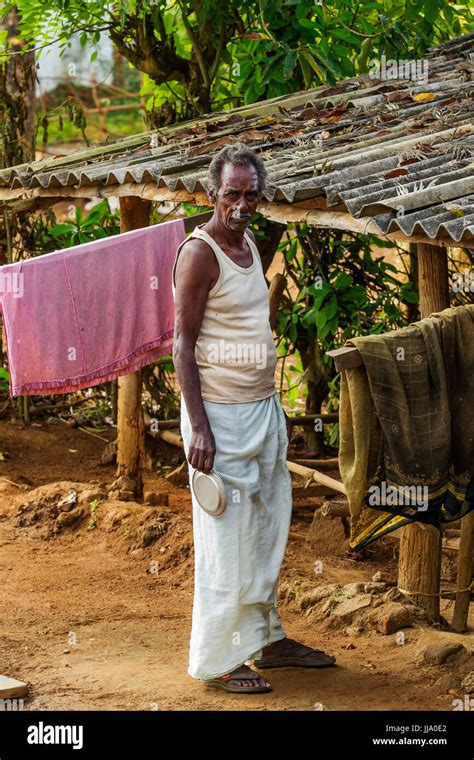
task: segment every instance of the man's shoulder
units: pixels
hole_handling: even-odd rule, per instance
[[[213,279],[216,279],[216,268],[217,264],[214,253],[208,244],[204,241],[196,237],[188,237],[179,250],[174,277],[176,283],[181,273],[185,272],[189,282],[198,283],[203,286],[210,283]]]
[[[207,261],[213,259],[213,251],[207,242],[197,237],[190,236],[183,243],[180,250],[180,259],[183,252],[186,252],[187,256],[191,255],[198,261]]]

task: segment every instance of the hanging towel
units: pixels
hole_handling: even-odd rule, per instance
[[[171,273],[177,248],[186,236],[183,220],[173,220],[0,267],[0,296],[4,322],[9,366],[11,395],[52,394],[68,392],[95,385],[135,371],[172,351],[174,320],[174,308],[171,283]]]
[[[363,548],[377,538],[410,522],[419,521],[439,527],[441,523],[459,519],[474,508],[474,305],[466,305],[447,309],[393,333],[355,338],[348,342],[358,349],[364,365],[342,372],[340,408],[340,471],[347,492],[351,514],[351,546],[356,549]]]

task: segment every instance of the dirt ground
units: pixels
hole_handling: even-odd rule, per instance
[[[419,663],[419,647],[446,638],[473,647],[472,624],[469,635],[459,636],[421,626],[404,629],[405,643],[398,646],[395,636],[368,630],[350,636],[345,629],[330,630],[306,617],[290,592],[329,583],[369,582],[378,569],[396,579],[395,539],[376,541],[363,557],[355,560],[340,543],[341,522],[329,520],[327,530],[314,541],[309,538],[314,506],[310,499],[294,501],[292,526],[280,580],[279,610],[288,636],[337,655],[337,667],[316,670],[286,669],[264,671],[274,690],[264,695],[236,695],[208,689],[186,674],[193,594],[193,556],[190,494],[185,479],[173,484],[154,474],[147,475],[145,489],[169,493],[169,506],[147,507],[135,503],[103,500],[84,501],[78,522],[58,528],[53,506],[26,506],[34,489],[45,485],[44,493],[68,493],[69,488],[89,490],[89,495],[114,481],[115,467],[98,464],[105,443],[79,430],[44,422],[25,427],[13,421],[0,422],[0,448],[6,459],[0,463],[0,673],[30,683],[30,697],[24,702],[27,710],[347,710],[452,710],[453,699],[464,695],[452,684],[450,664],[434,668]],[[178,449],[162,444],[169,461],[179,461]],[[449,621],[453,603],[442,601],[443,614]],[[322,562],[323,573],[315,575],[316,561]]]

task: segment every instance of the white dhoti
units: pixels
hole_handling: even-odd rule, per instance
[[[259,659],[263,646],[286,637],[276,606],[276,598],[280,569],[287,543],[292,509],[291,477],[286,465],[288,443],[285,418],[277,392],[271,396],[259,401],[243,403],[220,403],[203,401],[216,444],[214,469],[224,480],[228,503],[226,511],[218,518],[207,514],[192,495],[195,560],[194,596],[188,674],[204,680],[226,674],[249,659]],[[186,454],[190,445],[192,430],[183,396],[181,396],[181,431]],[[190,481],[195,468],[188,464]]]

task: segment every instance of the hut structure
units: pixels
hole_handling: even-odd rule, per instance
[[[0,171],[0,206],[7,219],[16,212],[47,207],[67,199],[120,197],[122,232],[147,226],[152,203],[167,201],[208,206],[206,174],[213,155],[226,144],[242,140],[261,154],[268,173],[268,188],[258,210],[270,221],[285,224],[305,221],[312,226],[361,233],[375,233],[383,239],[417,244],[421,318],[449,307],[448,247],[474,248],[474,34],[469,34],[430,49],[424,59],[428,77],[420,83],[410,62],[378,72],[377,78],[366,75],[249,105],[77,151],[63,157],[35,161]],[[436,621],[439,617],[441,531],[424,529],[416,523],[401,529],[398,585],[408,590]],[[144,446],[140,372],[119,378],[118,423],[118,473],[138,477]],[[462,520],[457,626],[463,630],[471,597],[465,579],[471,580],[473,513]],[[335,356],[340,369],[358,362],[354,349],[343,349]]]

